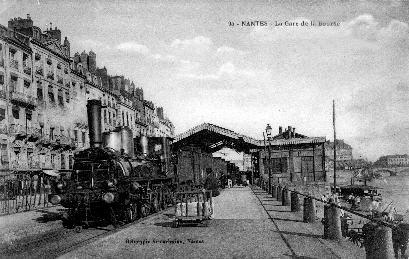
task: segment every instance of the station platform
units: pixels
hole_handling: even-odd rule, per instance
[[[205,225],[190,225],[172,228],[173,210],[165,212],[133,225],[125,229],[88,244],[64,255],[60,258],[92,258],[96,257],[109,258],[365,258],[365,251],[347,241],[329,241],[322,238],[323,228],[321,223],[312,224],[302,222],[302,214],[289,212],[290,208],[283,206],[264,191],[257,187],[236,187],[228,189],[224,189],[219,196],[214,198],[214,211],[213,218]]]

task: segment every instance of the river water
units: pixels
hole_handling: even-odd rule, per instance
[[[388,176],[381,179],[377,179],[370,182],[369,185],[370,185],[382,188],[379,192],[381,193],[383,199],[382,201],[382,205],[385,206],[391,203],[391,206],[393,206],[399,214],[409,212],[409,175],[403,175],[399,176]]]

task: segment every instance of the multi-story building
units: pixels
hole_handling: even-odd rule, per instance
[[[12,32],[4,26],[0,26],[0,136],[1,158],[1,169],[23,167],[27,168],[29,166],[27,158],[24,162],[20,162],[20,156],[31,156],[32,153],[34,137],[28,141],[27,134],[31,132],[31,128],[35,110],[37,106],[37,101],[34,96],[34,92],[32,70],[32,51],[29,46],[30,45],[29,38],[19,33]]]
[[[154,136],[155,134],[154,116],[155,114],[155,107],[152,101],[144,100],[144,112],[146,120],[147,128],[147,136]]]
[[[409,166],[409,156],[406,154],[402,154],[404,155],[393,155],[381,156],[374,164],[375,166],[380,167],[388,167],[405,166]]]
[[[337,139],[335,145],[336,143],[336,160],[339,161],[350,161],[353,159],[352,152],[352,147],[343,140],[341,139]],[[332,160],[334,159],[334,142],[327,140],[325,144],[325,149],[326,157]]]
[[[251,171],[253,170],[252,163],[252,158],[251,154],[243,154],[243,171]]]
[[[86,104],[88,99],[100,99],[103,105],[101,117],[103,131],[113,130],[116,126],[127,126],[132,129],[134,136],[145,135],[154,135],[155,117],[153,102],[148,102],[148,110],[143,99],[143,88],[135,88],[135,84],[123,76],[110,76],[105,68],[98,68],[96,60],[97,56],[94,51],[78,53],[71,57],[70,42],[66,36],[62,41],[61,32],[57,27],[51,27],[43,31],[35,25],[29,14],[26,19],[16,18],[10,20],[7,27],[0,25],[0,169],[8,170],[51,169],[69,169],[72,165],[73,151],[80,149],[87,148],[89,144],[86,112]],[[174,127],[169,120],[167,131],[173,133]]]
[[[337,139],[335,143],[336,145],[336,167],[339,169],[350,169],[354,166],[352,151],[352,147],[343,140],[341,139]],[[332,142],[328,140],[325,144],[326,164],[327,170],[332,170],[334,166],[334,142]]]

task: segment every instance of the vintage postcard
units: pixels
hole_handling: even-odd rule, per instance
[[[359,0],[224,1],[62,0],[0,0],[0,257],[11,258],[408,258],[409,218],[409,0]]]

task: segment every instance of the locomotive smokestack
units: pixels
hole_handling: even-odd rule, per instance
[[[87,107],[88,122],[89,132],[90,146],[93,147],[101,147],[102,145],[102,135],[101,114],[101,101],[99,100],[88,100]]]

